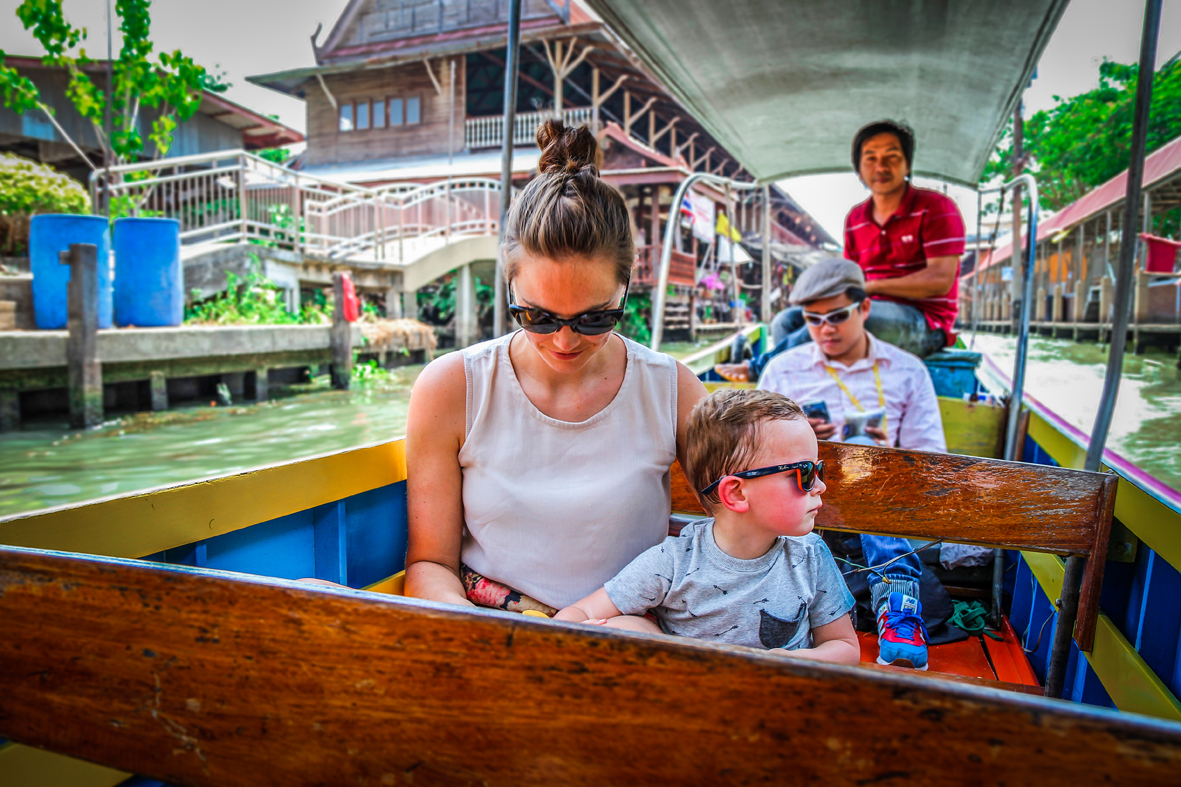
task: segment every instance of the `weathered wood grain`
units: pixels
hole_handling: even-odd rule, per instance
[[[854,783],[1057,785],[1178,783],[1181,779],[1181,725],[940,681],[802,662],[769,653],[539,621],[496,611],[465,611],[432,604],[189,569],[7,548],[0,549],[0,736],[182,785],[462,784],[519,785]]]

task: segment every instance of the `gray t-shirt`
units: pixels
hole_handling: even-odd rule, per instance
[[[684,527],[679,537],[670,537],[639,555],[604,587],[613,604],[624,614],[641,614],[651,609],[664,633],[765,649],[783,648],[789,650],[812,647],[811,629],[831,623],[849,611],[855,602],[827,546],[816,533],[797,538],[781,537],[765,555],[751,560],[736,559],[721,550],[713,538],[713,518],[696,521]]]

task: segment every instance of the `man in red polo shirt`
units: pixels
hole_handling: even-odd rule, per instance
[[[853,164],[861,180],[871,191],[870,199],[854,207],[846,217],[844,255],[864,269],[867,282],[866,290],[875,303],[865,326],[874,336],[923,358],[955,343],[953,328],[957,312],[959,262],[965,246],[964,220],[953,200],[938,192],[913,186],[909,182],[914,146],[913,132],[903,124],[885,120],[866,125],[856,134],[852,151]],[[778,314],[772,324],[773,344],[793,347],[811,340],[799,309],[790,309]]]

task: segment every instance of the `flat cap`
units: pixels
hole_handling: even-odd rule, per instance
[[[793,305],[836,296],[844,293],[851,287],[864,289],[866,285],[863,270],[854,262],[843,258],[829,257],[811,266],[802,273],[790,293],[790,300]]]

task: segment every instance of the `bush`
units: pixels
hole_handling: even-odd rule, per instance
[[[51,213],[90,213],[90,199],[82,185],[50,167],[9,153],[0,154],[0,254],[18,255],[27,253],[29,221],[33,215]]]

